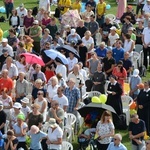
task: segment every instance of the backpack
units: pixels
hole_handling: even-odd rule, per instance
[[[57,9],[56,7],[54,17],[56,18],[60,18],[61,11],[58,7]]]
[[[0,17],[0,22],[5,22],[5,17],[3,16]]]
[[[34,7],[32,13],[33,16],[36,16],[38,12],[38,7]]]
[[[116,124],[116,129],[122,130],[126,130],[127,129],[126,118],[126,114],[124,113],[120,115],[119,114],[119,118],[117,123]]]
[[[141,77],[145,77],[147,72],[147,70],[145,66],[143,65],[139,67],[139,76]]]

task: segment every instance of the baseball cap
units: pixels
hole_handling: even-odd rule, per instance
[[[73,35],[77,32],[76,31],[75,29],[71,29],[71,35]]]
[[[127,8],[132,9],[133,8],[132,5],[128,5]]]
[[[3,42],[8,42],[8,39],[7,38],[3,38],[2,41]]]
[[[109,29],[111,30],[115,30],[116,32],[116,28],[117,27],[113,26]]]
[[[39,21],[38,20],[34,20],[33,24],[37,24],[35,25],[39,24]]]

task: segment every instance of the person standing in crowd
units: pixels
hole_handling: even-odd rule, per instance
[[[122,0],[124,1],[120,0],[115,1],[118,3],[117,10],[116,18],[119,19],[123,16],[122,15],[126,12],[126,7],[127,3],[126,0]]]
[[[123,92],[121,85],[116,81],[116,77],[112,75],[109,77],[110,83],[108,85],[107,92],[108,94],[106,104],[112,106],[118,115],[121,115],[123,113],[123,109],[122,104],[121,96]]]
[[[131,142],[132,150],[141,150],[145,145],[144,137],[146,129],[145,122],[142,120],[138,118],[140,117],[136,114],[135,114],[131,116],[131,121],[129,125],[129,130],[128,128],[129,132],[129,137],[132,143]]]
[[[145,4],[144,5],[142,11],[143,9],[143,14],[148,13],[150,13],[150,8],[149,10],[150,4],[150,0],[147,0]]]
[[[40,52],[40,41],[42,37],[42,29],[39,25],[39,21],[38,20],[34,20],[33,25],[30,29],[29,36],[34,40],[33,45],[34,45],[33,50],[37,53],[39,54]]]
[[[143,14],[143,9],[145,2],[145,0],[138,0],[136,8],[136,18],[138,18],[139,10],[142,16]]]
[[[85,5],[86,6],[91,5],[92,9],[92,10],[94,13],[95,15],[96,2],[93,0],[88,0]]]
[[[105,83],[106,79],[105,75],[102,71],[102,66],[103,65],[99,64],[98,63],[97,70],[93,75],[93,80],[92,78],[93,84],[92,90],[94,91],[98,91],[102,94],[105,94]]]
[[[146,82],[144,82],[144,89],[140,91],[140,92],[137,97],[137,101],[138,107],[137,114],[138,114],[140,119],[141,119],[145,122],[147,133],[147,135],[150,135],[150,121],[149,123],[150,115],[150,101],[149,103],[150,99],[150,90],[148,81]]]
[[[106,54],[106,58],[105,56],[102,61],[103,67],[104,73],[105,71],[106,79],[109,79],[109,76],[112,75],[112,72],[115,66],[115,60],[112,56],[112,51],[110,50],[108,50]]]
[[[4,0],[4,1],[6,12],[7,21],[9,18],[9,14],[11,14],[14,7],[14,1],[12,0]]]
[[[71,9],[74,10],[78,10],[78,12],[79,14],[82,6],[80,0],[77,0],[71,4]]]
[[[110,143],[107,149],[108,150],[116,150],[120,149],[121,150],[127,150],[127,148],[121,143],[122,139],[122,138],[121,134],[115,134],[114,137],[114,141]]]
[[[105,16],[104,16],[106,12],[106,4],[103,0],[99,0],[99,2],[96,7],[96,17],[97,15],[96,21],[98,22],[99,26],[100,28],[101,26],[104,22],[104,20]]]
[[[107,148],[111,141],[111,137],[115,136],[114,135],[114,129],[115,129],[114,125],[112,121],[112,116],[110,112],[108,111],[104,111],[102,114],[100,121],[98,122],[96,127],[96,131],[98,135],[98,140],[97,144],[98,150],[102,149],[103,150],[108,150]]]
[[[64,0],[66,1],[62,0],[59,0],[58,4],[58,8],[61,10],[61,14],[63,14],[67,12],[70,8],[71,4],[71,0]]]
[[[145,27],[142,34],[142,38],[143,48],[144,55],[143,62],[144,60],[144,65],[147,69],[148,65],[150,65],[150,64],[148,64],[147,58],[148,54],[150,59],[150,37],[149,39],[150,35],[150,18],[148,21],[148,27]]]
[[[43,8],[44,10],[49,12],[50,10],[50,1],[48,0],[39,0],[39,8]]]

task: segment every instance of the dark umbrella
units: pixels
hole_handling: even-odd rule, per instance
[[[89,104],[82,107],[83,108],[78,109],[78,113],[79,112],[81,116],[85,118],[87,114],[94,111],[99,113],[100,116],[103,112],[103,111],[107,110],[111,112],[116,115],[117,115],[116,112],[113,107],[110,106],[105,104],[99,103],[89,103]]]
[[[74,48],[69,45],[65,45],[55,48],[59,51],[63,49],[64,50],[72,53],[76,56],[74,57],[80,58],[78,51]]]

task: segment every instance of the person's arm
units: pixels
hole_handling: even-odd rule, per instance
[[[39,29],[38,33],[35,35],[30,35],[31,38],[37,37],[42,34],[42,29]]]
[[[5,150],[8,150],[10,144],[10,140],[8,140],[8,142],[4,144],[4,146]]]
[[[130,49],[129,52],[130,53],[133,51],[135,44],[134,40],[133,42],[132,40],[132,44]]]
[[[113,137],[114,135],[114,129],[111,129],[110,133],[104,135],[99,138],[102,139],[108,137]]]
[[[57,138],[57,141],[54,141],[49,144],[54,144],[58,145],[62,144],[62,138]]]
[[[104,72],[108,73],[112,72],[113,68],[114,70],[115,64],[112,64],[110,69],[109,69]]]
[[[45,100],[42,105],[41,111],[39,112],[43,113],[47,106],[47,102]]]
[[[17,17],[17,27],[21,26],[20,25],[20,19],[18,15]]]

